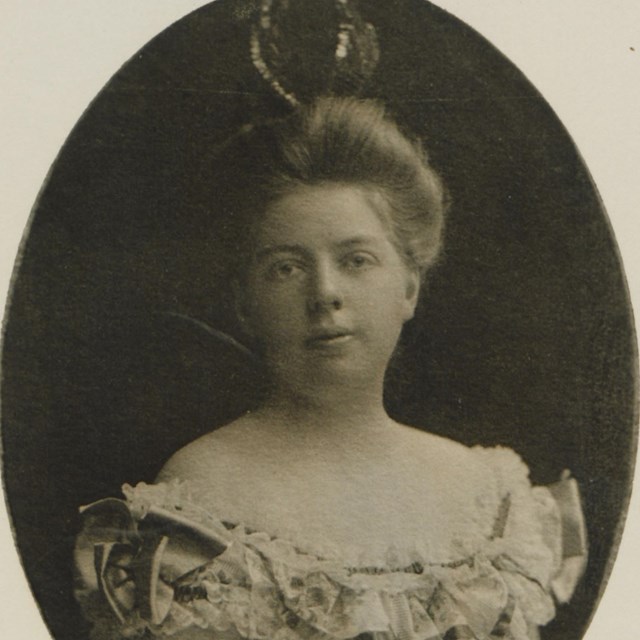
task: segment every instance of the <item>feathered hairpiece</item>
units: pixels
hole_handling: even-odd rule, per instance
[[[251,57],[255,67],[276,93],[293,107],[321,95],[358,95],[372,76],[379,60],[379,50],[375,27],[363,20],[351,0],[262,0],[258,17],[251,31]]]

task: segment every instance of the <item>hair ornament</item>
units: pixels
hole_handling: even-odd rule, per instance
[[[274,92],[294,108],[321,95],[358,95],[372,76],[379,60],[379,49],[375,27],[364,21],[354,5],[353,0],[262,0],[257,18],[252,26],[250,41],[251,58],[255,67]]]

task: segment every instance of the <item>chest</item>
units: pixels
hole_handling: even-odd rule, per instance
[[[468,486],[463,477],[434,475],[434,471],[410,464],[372,468],[353,467],[339,470],[307,464],[303,469],[293,465],[245,474],[241,482],[230,482],[228,478],[210,484],[206,489],[207,508],[227,519],[290,541],[303,550],[322,556],[338,556],[353,564],[375,564],[387,561],[390,552],[398,555],[396,562],[409,564],[417,556],[445,562],[464,554],[464,546],[475,546],[488,530],[487,514],[479,508],[477,487]]]

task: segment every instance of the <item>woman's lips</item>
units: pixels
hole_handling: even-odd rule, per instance
[[[336,328],[335,329],[321,330],[313,333],[306,341],[307,347],[317,349],[328,348],[341,345],[348,342],[352,339],[353,335],[348,329]]]

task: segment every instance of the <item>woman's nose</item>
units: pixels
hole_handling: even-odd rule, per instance
[[[313,277],[310,283],[310,288],[308,298],[308,308],[311,313],[319,313],[342,309],[344,302],[342,288],[340,282],[340,276],[336,269],[328,265],[318,265],[314,271]]]

